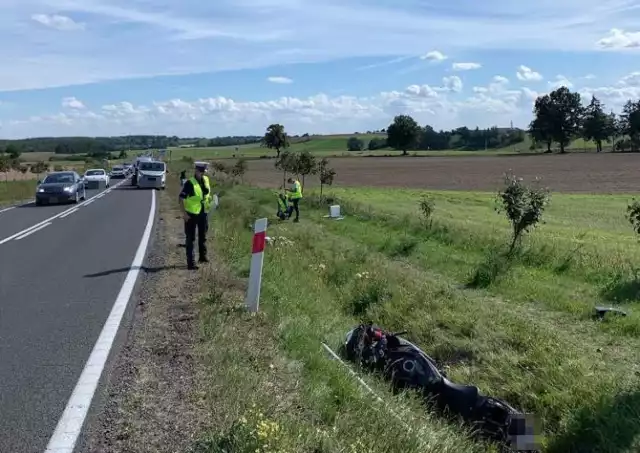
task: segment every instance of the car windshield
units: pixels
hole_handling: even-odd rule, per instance
[[[140,170],[147,171],[164,171],[165,169],[165,164],[161,162],[142,162],[140,165]]]
[[[94,176],[101,175],[99,176],[105,175],[105,171],[103,170],[89,170],[84,174],[87,176]]]
[[[43,182],[44,184],[55,183],[74,183],[75,179],[73,173],[58,173],[56,174],[51,174],[46,177]]]
[[[114,166],[113,169],[113,171],[122,171],[123,169],[123,167],[119,166]]]

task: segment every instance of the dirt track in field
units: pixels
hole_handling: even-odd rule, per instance
[[[342,186],[366,186],[397,187],[452,190],[495,190],[501,186],[504,173],[510,171],[527,180],[537,177],[542,177],[542,183],[554,191],[584,193],[631,193],[640,192],[640,154],[580,154],[559,155],[451,157],[370,157],[329,159],[337,173],[334,184]],[[245,180],[263,187],[276,187],[282,184],[282,173],[274,169],[274,159],[250,161]],[[312,176],[305,186],[317,185],[317,178]]]

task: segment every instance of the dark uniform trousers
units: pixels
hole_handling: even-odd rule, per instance
[[[195,265],[194,252],[194,244],[196,237],[196,230],[198,237],[198,248],[199,260],[203,260],[207,259],[206,237],[207,227],[207,217],[204,211],[197,215],[189,214],[189,220],[185,221],[186,248],[187,264],[190,265]]]

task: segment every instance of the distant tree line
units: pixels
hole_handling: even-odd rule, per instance
[[[596,97],[592,96],[590,103],[585,106],[579,93],[570,91],[567,87],[561,87],[548,94],[541,96],[536,99],[533,111],[535,116],[529,127],[529,132],[534,143],[533,147],[546,147],[546,152],[552,152],[552,144],[557,143],[561,153],[565,152],[567,147],[574,139],[581,138],[595,143],[597,152],[601,152],[603,143],[612,143],[612,151],[630,151],[637,152],[640,148],[640,100],[634,101],[630,100],[626,102],[619,116],[612,112],[606,113],[604,104]]]
[[[170,147],[189,146],[212,147],[242,145],[260,142],[261,136],[235,136],[208,138],[180,138],[176,136],[132,135],[130,136],[102,137],[46,137],[15,140],[0,140],[0,153],[10,154],[8,148],[15,149],[20,153],[39,152],[53,152],[59,154],[81,154],[94,155],[131,150],[144,149],[162,149]]]
[[[347,144],[347,151],[377,150],[389,147],[402,150],[405,154],[410,150],[444,150],[448,149],[469,150],[476,150],[500,148],[523,142],[525,138],[525,131],[518,129],[502,128],[494,127],[487,129],[461,127],[447,131],[443,130],[437,131],[430,125],[422,127],[409,115],[400,115],[394,118],[394,122],[386,129],[387,137],[374,137],[365,144],[364,140],[356,136],[349,138]]]

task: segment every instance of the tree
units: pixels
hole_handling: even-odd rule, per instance
[[[281,150],[289,147],[290,145],[288,137],[284,129],[284,126],[279,124],[271,124],[267,129],[260,146],[265,146],[269,149],[275,149],[277,154],[277,158],[279,158]]]
[[[585,140],[589,140],[595,142],[597,152],[602,152],[602,141],[610,142],[615,133],[616,126],[611,115],[605,114],[601,102],[593,95],[591,101],[585,110],[585,114],[583,124],[583,136]]]
[[[356,137],[351,137],[348,139],[347,146],[347,150],[350,151],[362,151],[364,148],[364,142],[360,139]]]
[[[387,142],[386,138],[372,138],[369,142],[367,148],[371,151],[382,149],[386,147],[387,147]]]
[[[582,117],[585,110],[580,101],[580,93],[573,93],[566,87],[561,87],[549,93],[549,99],[547,107],[544,111],[545,117],[543,117],[544,122],[550,127],[550,131],[554,141],[560,145],[560,153],[564,154],[565,148],[571,141],[571,140],[579,135],[582,125]]]
[[[118,155],[118,159],[127,159],[128,157],[127,152],[125,150],[121,150]]]
[[[5,152],[9,155],[10,159],[15,160],[16,160],[20,157],[21,153],[20,149],[14,144],[9,144],[6,149]]]
[[[389,146],[403,151],[403,155],[408,155],[407,150],[414,149],[417,145],[420,137],[421,129],[415,120],[410,115],[399,115],[394,118],[393,122],[387,129],[387,142]]]
[[[304,189],[305,181],[305,177],[308,175],[312,175],[317,173],[317,164],[315,158],[309,151],[305,150],[295,156],[297,161],[296,170],[297,170],[297,174],[302,176],[302,186]]]
[[[531,187],[524,184],[521,178],[509,174],[505,176],[505,186],[503,190],[498,193],[499,211],[503,211],[511,224],[512,230],[512,237],[509,249],[510,254],[518,244],[523,234],[536,226],[542,220],[542,215],[550,200],[549,192],[546,188],[536,187]]]
[[[317,172],[319,176],[320,182],[320,195],[322,198],[323,192],[323,188],[325,185],[332,186],[336,173],[334,169],[329,166],[329,160],[325,157],[320,160],[317,165]]]
[[[550,99],[549,95],[544,95],[536,99],[533,111],[535,116],[534,120],[532,120],[529,126],[529,134],[536,145],[543,143],[547,144],[547,153],[551,153],[551,146],[553,142],[552,121],[553,121],[550,110]]]
[[[624,105],[622,114],[620,116],[620,120],[621,132],[629,137],[632,151],[637,151],[640,146],[640,100],[638,101],[629,101]]]
[[[281,153],[275,163],[275,168],[283,172],[283,188],[286,184],[286,176],[288,172],[295,173],[295,157],[292,153],[286,150]]]

